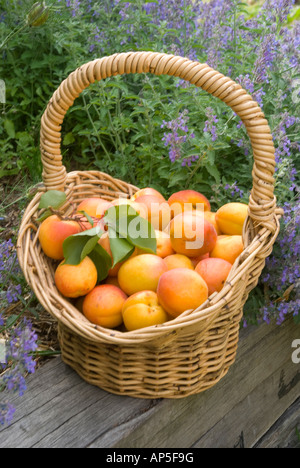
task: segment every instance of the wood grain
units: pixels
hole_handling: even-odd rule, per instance
[[[300,396],[300,367],[292,363],[291,357],[293,340],[300,336],[300,326],[289,319],[282,326],[260,325],[242,331],[236,361],[227,375],[215,387],[200,394],[177,400],[169,399],[138,399],[110,394],[84,381],[58,358],[52,360],[27,379],[28,389],[22,398],[15,397],[12,402],[17,409],[15,418],[11,426],[0,429],[0,448],[7,448],[123,448],[186,448],[247,447],[267,447],[284,445],[286,437],[292,445],[296,443],[292,427],[299,425],[300,413],[299,401],[294,403]],[[290,406],[289,417],[279,422]]]

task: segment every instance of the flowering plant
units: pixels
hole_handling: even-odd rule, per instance
[[[0,368],[0,425],[11,422],[14,414],[15,410],[10,401],[10,395],[16,393],[21,397],[26,389],[25,375],[28,373],[34,373],[36,364],[35,360],[31,353],[37,349],[37,336],[32,327],[31,323],[25,319],[21,320],[16,326],[13,326],[17,318],[12,316],[10,320],[4,321],[0,314],[0,336],[8,337],[1,340],[1,346],[6,351],[1,353]]]
[[[252,95],[264,112],[271,128],[276,151],[276,194],[279,206],[285,207],[286,215],[282,221],[282,231],[259,286],[251,296],[245,311],[256,309],[258,316],[268,320],[272,317],[281,322],[283,304],[288,304],[296,319],[298,315],[297,290],[298,270],[294,268],[299,234],[295,208],[298,204],[300,164],[298,155],[300,136],[298,111],[300,86],[299,77],[300,67],[299,40],[300,34],[299,11],[292,0],[266,0],[260,9],[236,0],[157,0],[149,3],[138,0],[125,1],[59,0],[51,8],[52,12],[42,28],[28,28],[22,32],[22,37],[14,36],[1,51],[0,76],[5,78],[8,93],[3,123],[0,127],[0,172],[29,170],[32,180],[40,180],[40,156],[37,150],[40,119],[45,103],[61,82],[74,68],[100,56],[132,50],[152,50],[181,55],[208,64],[240,84]],[[128,75],[104,80],[85,91],[70,112],[64,125],[63,152],[67,168],[97,168],[139,186],[153,186],[167,196],[174,191],[189,188],[201,191],[210,199],[213,210],[232,199],[247,202],[252,184],[252,150],[244,125],[227,105],[199,89],[176,78],[165,76]],[[0,8],[0,43],[20,22],[20,2],[28,12],[33,1],[12,2],[4,0]],[[286,272],[279,269],[280,243],[293,243],[285,262]],[[24,114],[29,124],[24,131]],[[293,213],[294,222],[287,221]],[[283,293],[293,287],[288,295]],[[11,76],[12,67],[16,72]]]

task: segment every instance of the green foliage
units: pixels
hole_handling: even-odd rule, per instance
[[[237,128],[238,119],[226,105],[194,86],[187,86],[176,78],[143,75],[108,78],[86,90],[68,113],[63,128],[62,153],[68,169],[98,169],[142,187],[150,185],[162,191],[166,196],[177,190],[189,187],[205,192],[215,207],[230,198],[220,187],[238,181],[239,187],[244,191],[246,200],[251,187],[252,159],[248,140],[244,128]],[[77,67],[96,57],[129,50],[151,50],[192,55],[203,63],[207,60],[206,44],[199,31],[202,20],[197,18],[196,4],[186,1],[179,32],[173,18],[159,18],[154,1],[148,5],[138,0],[130,2],[92,2],[85,0],[78,7],[77,2],[53,2],[48,20],[42,27],[25,29],[11,39],[2,52],[3,60],[0,65],[0,77],[5,80],[7,92],[6,103],[2,110],[3,119],[0,123],[1,175],[14,174],[25,169],[35,182],[41,179],[41,168],[39,152],[39,132],[41,116],[49,99],[64,78]],[[224,60],[218,62],[220,71],[226,74],[230,71],[234,78],[251,70],[256,59],[258,50],[241,35],[249,29],[240,19],[244,14],[255,17],[256,12],[248,13],[243,3],[235,5],[235,11],[226,11],[220,21],[220,28],[231,27],[235,34],[220,50]],[[196,137],[182,149],[182,158],[172,163],[168,157],[168,149],[163,142],[164,131],[161,127],[163,121],[171,122],[186,108],[189,112],[189,127]],[[33,2],[23,0],[21,11],[16,1],[4,1],[5,23],[0,21],[0,40],[5,38],[16,25],[25,20]],[[287,90],[287,79],[275,68],[272,75],[272,90],[264,100],[264,109],[273,127],[278,124],[278,104],[274,98],[274,90]],[[205,110],[211,107],[218,120],[218,140],[213,142],[209,133],[203,132],[207,118]],[[197,162],[191,166],[182,165],[183,159],[197,155]],[[256,27],[258,36],[266,36],[262,20]],[[209,40],[211,44],[217,39],[213,36]]]
[[[294,204],[299,188],[300,161],[298,156],[300,136],[299,121],[299,7],[291,8],[293,2],[267,1],[263,7],[236,0],[212,0],[206,3],[199,0],[165,0],[146,2],[141,0],[65,1],[47,1],[50,13],[45,23],[38,27],[28,27],[27,15],[35,1],[29,0],[3,0],[0,9],[0,78],[6,84],[6,104],[0,104],[0,177],[17,175],[22,170],[33,183],[41,181],[42,171],[39,148],[40,121],[48,101],[60,84],[74,69],[91,60],[118,52],[145,50],[185,56],[211,66],[241,84],[260,105],[270,125],[276,149],[276,194],[279,205]],[[141,74],[117,76],[95,83],[82,93],[67,114],[62,129],[62,156],[68,171],[97,169],[141,187],[152,186],[168,197],[172,192],[188,188],[203,192],[210,200],[213,210],[231,200],[247,202],[252,185],[253,154],[248,136],[238,117],[226,104],[207,93],[174,77]],[[127,242],[120,242],[116,258],[131,251]],[[252,301],[256,309],[265,299],[260,289]],[[101,256],[99,249],[94,255]]]
[[[71,236],[64,241],[63,246],[65,264],[73,265],[77,265],[88,256],[93,259],[98,271],[98,283],[107,277],[109,269],[115,266],[117,263],[125,260],[131,256],[136,247],[138,247],[150,253],[156,254],[156,237],[155,232],[152,226],[147,220],[140,217],[137,212],[129,206],[125,206],[110,207],[105,213],[103,220],[109,235],[112,258],[98,242],[105,232],[98,226],[92,228]],[[50,207],[42,205],[46,208]],[[51,191],[47,193],[51,194]]]

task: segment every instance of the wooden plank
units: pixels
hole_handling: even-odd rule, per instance
[[[252,446],[259,441],[287,409],[300,395],[300,368],[291,361],[292,341],[300,337],[300,327],[289,320],[280,327],[264,325],[243,330],[240,339],[237,359],[227,375],[213,388],[201,394],[178,400],[146,400],[114,395],[87,384],[76,373],[57,358],[43,366],[37,373],[27,378],[28,390],[22,398],[12,401],[17,410],[12,426],[0,429],[0,447],[80,448],[84,447],[169,448],[178,448],[210,446]]]
[[[159,400],[155,402],[151,400],[138,400],[131,398],[126,398],[126,405],[123,397],[113,395],[87,384],[72,370],[62,362],[60,358],[55,358],[52,362],[42,367],[37,374],[30,376],[27,383],[28,387],[25,395],[21,398],[16,398],[11,402],[17,409],[15,419],[11,425],[0,430],[0,448],[29,448],[33,447],[46,448],[69,448],[73,447],[80,448],[87,446],[95,437],[99,437],[102,432],[106,432],[119,423],[123,423],[137,412],[146,411],[153,404],[157,404]]]
[[[151,416],[141,415],[139,421],[128,421],[124,427],[118,427],[93,443],[96,447],[110,440],[114,447],[136,447],[179,448],[207,446],[215,447],[219,444],[220,433],[227,432],[223,442],[228,448],[236,445],[242,433],[244,433],[244,446],[251,447],[269,429],[300,393],[299,367],[291,362],[291,342],[300,336],[300,327],[295,325],[291,319],[280,327],[264,325],[247,331],[241,339],[236,362],[224,379],[207,392],[178,401],[164,400],[154,410]],[[256,414],[247,431],[247,421],[253,412]],[[265,407],[264,394],[268,390],[269,404]],[[204,438],[208,432],[210,437]]]
[[[288,409],[276,422],[264,436],[259,441],[255,446],[255,448],[300,448],[300,398],[298,398]]]
[[[280,369],[273,374],[255,388],[244,400],[240,402],[211,429],[192,446],[196,448],[225,448],[229,447],[242,448],[252,448],[255,444],[265,433],[274,422],[278,416],[284,412],[286,408],[299,394],[299,388],[294,387],[289,393],[288,398],[279,398],[278,395],[281,370]],[[287,375],[291,370],[291,378],[294,372],[291,368],[287,371]]]

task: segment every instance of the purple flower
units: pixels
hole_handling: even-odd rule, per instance
[[[204,128],[203,131],[205,133],[209,133],[211,134],[211,138],[213,142],[217,140],[218,137],[217,132],[217,128],[214,124],[218,122],[218,118],[217,117],[214,113],[214,111],[211,107],[207,107],[206,110],[206,117],[208,118],[205,122]]]
[[[16,252],[13,244],[11,239],[7,240],[0,243],[0,294],[4,297],[3,295],[5,291],[5,299],[9,304],[17,301],[19,296],[22,292],[22,288],[18,281],[21,275],[21,271],[18,264]]]
[[[25,377],[26,373],[34,373],[35,371],[36,363],[32,354],[37,348],[37,335],[33,329],[30,321],[24,319],[16,326],[9,328],[9,337],[6,342],[6,358],[5,363],[0,364],[0,368],[4,368],[6,371],[0,374],[0,389],[6,389],[8,394],[15,393],[22,397],[26,389],[26,384]],[[0,424],[4,424],[10,422],[15,411],[8,401],[0,401]],[[1,326],[5,326],[5,323],[1,317]]]
[[[189,133],[189,129],[187,124],[189,120],[188,114],[188,110],[184,110],[176,119],[169,121],[163,121],[161,128],[165,128],[171,131],[165,132],[162,140],[167,148],[169,146],[169,157],[172,163],[180,159],[182,155],[183,146],[187,141],[191,141],[195,136],[193,132]],[[191,159],[181,161],[183,166],[188,165]]]
[[[271,22],[276,24],[277,22],[282,23],[286,23],[287,17],[290,13],[295,2],[294,0],[266,0],[262,7],[262,13],[266,15],[267,20]]]
[[[269,83],[269,75],[268,73],[273,67],[274,62],[278,52],[278,47],[279,43],[277,39],[275,34],[271,33],[266,36],[263,41],[258,52],[258,57],[254,65],[254,69],[253,74],[254,78],[253,81],[258,84],[263,83]]]
[[[298,198],[294,205],[286,202],[283,207],[285,213],[282,222],[281,230],[271,256],[267,258],[266,267],[262,276],[262,282],[268,285],[269,290],[269,294],[272,300],[260,311],[264,321],[274,318],[280,325],[288,314],[299,315],[300,305],[300,268],[299,264],[300,246],[300,201]]]
[[[10,424],[11,420],[12,421],[15,411],[15,409],[11,404],[7,403],[1,403],[0,401],[0,425]]]
[[[224,188],[226,191],[230,191],[230,193],[232,198],[236,197],[238,199],[242,199],[244,196],[244,191],[238,187],[237,182],[238,181],[236,181],[231,184],[226,184]]]

